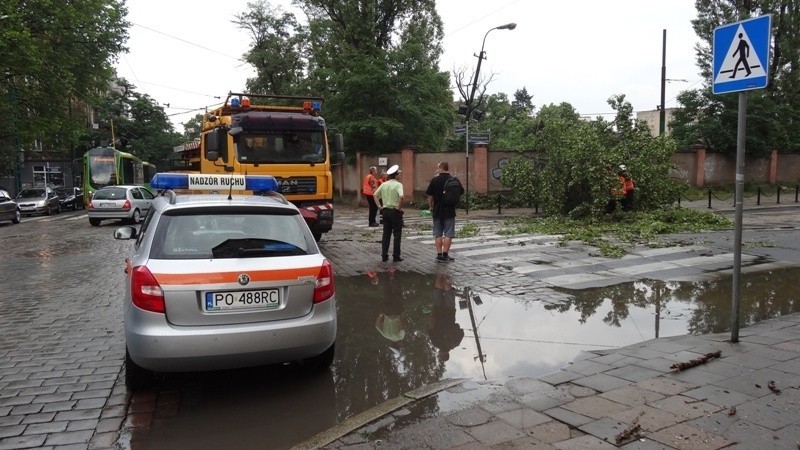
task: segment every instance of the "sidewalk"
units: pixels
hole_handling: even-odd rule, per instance
[[[481,384],[466,380],[451,380],[391,400],[301,444],[295,448],[393,449],[398,448],[547,448],[570,449],[588,448],[663,449],[772,448],[797,449],[800,444],[800,313],[763,322],[739,331],[740,343],[730,343],[730,333],[655,339],[610,351],[585,353],[562,370],[540,378],[519,378]]]
[[[740,330],[738,343],[730,343],[730,333],[697,336],[689,335],[656,339],[613,350],[584,353],[561,370],[539,378],[513,378],[479,383],[466,379],[446,380],[405,394],[355,416],[301,444],[295,448],[393,449],[398,448],[506,448],[565,449],[592,448],[660,449],[771,448],[796,449],[800,447],[800,313],[763,322]],[[776,198],[762,198],[759,206],[755,197],[745,197],[743,207],[746,215],[751,211],[786,209],[800,210],[792,195],[777,205]],[[691,202],[682,201],[682,206],[731,215],[735,210],[732,199],[713,199],[709,210],[707,198]],[[471,211],[468,217],[493,218],[533,214],[533,210],[504,209],[501,216],[495,211]],[[360,215],[365,209],[347,208],[349,214]]]

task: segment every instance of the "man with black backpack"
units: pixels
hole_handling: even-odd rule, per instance
[[[455,235],[455,226],[456,208],[461,196],[465,191],[459,180],[449,173],[449,166],[447,162],[443,161],[437,164],[437,174],[430,182],[426,192],[428,203],[433,219],[433,232],[437,253],[436,262],[446,262],[455,260],[449,254],[452,240]]]

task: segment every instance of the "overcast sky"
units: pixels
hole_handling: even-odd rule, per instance
[[[667,83],[666,107],[676,106],[675,97],[680,91],[699,87],[702,83],[695,62],[694,44],[699,41],[689,22],[696,17],[693,0],[575,0],[568,2],[534,0],[437,0],[437,8],[445,26],[444,53],[440,62],[441,70],[452,72],[454,68],[474,69],[484,36],[489,29],[511,22],[518,24],[515,30],[493,30],[487,36],[485,46],[486,58],[480,73],[495,76],[487,91],[506,93],[510,98],[517,89],[526,88],[537,108],[545,104],[569,102],[583,115],[608,114],[612,112],[606,101],[612,95],[624,93],[636,111],[653,110],[660,102],[663,30],[667,29],[666,72]],[[222,2],[207,0],[127,0],[131,26],[127,52],[117,63],[118,74],[134,84],[138,92],[147,93],[162,105],[179,132],[181,124],[208,106],[219,104],[228,92],[242,92],[246,79],[255,73],[239,59],[251,44],[249,35],[231,23],[234,15],[247,10],[247,0],[229,0]],[[273,0],[272,4],[291,11],[290,0]]]

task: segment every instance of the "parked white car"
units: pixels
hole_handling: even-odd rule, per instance
[[[96,191],[87,206],[89,221],[92,226],[99,226],[102,220],[113,219],[120,219],[139,224],[151,207],[155,195],[147,187],[128,185],[117,185],[104,187]]]

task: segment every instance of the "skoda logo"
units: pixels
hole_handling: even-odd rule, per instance
[[[249,275],[245,274],[242,274],[238,276],[238,281],[240,285],[245,285],[249,284],[250,280],[250,279]]]

